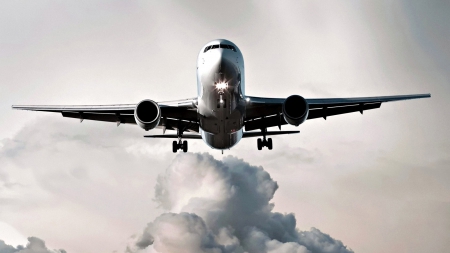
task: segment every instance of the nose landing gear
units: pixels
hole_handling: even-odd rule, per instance
[[[270,150],[272,150],[273,146],[272,139],[270,138],[266,139],[266,134],[267,130],[265,129],[261,129],[261,130],[263,134],[263,139],[259,138],[257,140],[257,146],[258,150],[262,150],[263,147],[267,147]]]

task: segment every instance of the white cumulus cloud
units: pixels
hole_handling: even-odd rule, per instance
[[[28,239],[28,243],[25,247],[21,245],[14,247],[5,243],[3,240],[0,240],[0,253],[66,253],[66,251],[62,249],[58,250],[52,250],[48,249],[43,240],[36,237],[29,237]]]
[[[159,252],[203,252],[211,253],[228,252],[239,253],[243,252],[322,253],[344,253],[353,251],[339,241],[315,228],[308,231],[301,231],[296,228],[296,219],[293,213],[284,214],[273,211],[274,204],[270,202],[278,188],[277,184],[263,168],[250,165],[241,159],[231,156],[226,157],[221,161],[215,159],[209,154],[188,154],[179,154],[164,173],[159,176],[155,190],[155,199],[168,213],[163,214],[150,223],[131,245],[127,247],[127,252],[138,252],[144,249],[151,248]]]

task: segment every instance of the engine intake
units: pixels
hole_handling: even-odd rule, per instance
[[[146,99],[148,100],[143,100],[137,104],[135,110],[134,115],[136,123],[142,128],[146,130],[147,131],[156,127],[159,123],[161,116],[161,110],[159,106],[156,102]]]
[[[284,102],[282,108],[283,115],[286,122],[292,125],[293,125],[297,126],[301,124],[307,119],[309,111],[309,106],[307,102],[302,96],[296,95],[290,95]]]

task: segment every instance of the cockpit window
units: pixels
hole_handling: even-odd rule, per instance
[[[217,45],[212,45],[205,48],[204,53],[206,53],[208,51],[212,49],[221,48],[225,49],[229,49],[235,52],[236,52],[236,50],[234,46],[225,44],[215,44]]]

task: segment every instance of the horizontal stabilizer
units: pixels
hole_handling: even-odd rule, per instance
[[[178,137],[178,135],[174,134],[165,134],[163,135],[146,135],[143,137],[150,138],[170,138],[177,139]],[[184,134],[183,136],[182,134],[182,139],[202,139],[201,135],[189,134]]]
[[[300,133],[300,131],[270,131],[265,133],[266,136],[274,135],[295,134]],[[146,135],[143,137],[150,138],[168,138],[177,139],[179,135],[173,134],[166,134],[162,135]],[[262,132],[258,132],[254,131],[256,132],[244,132],[243,134],[243,138],[256,137],[264,136]],[[191,134],[184,134],[181,139],[202,139],[201,135]]]
[[[296,134],[301,132],[299,131],[270,131],[265,133],[266,136],[273,135],[293,134]],[[243,138],[255,137],[259,137],[265,135],[261,132],[244,132],[243,134]]]

